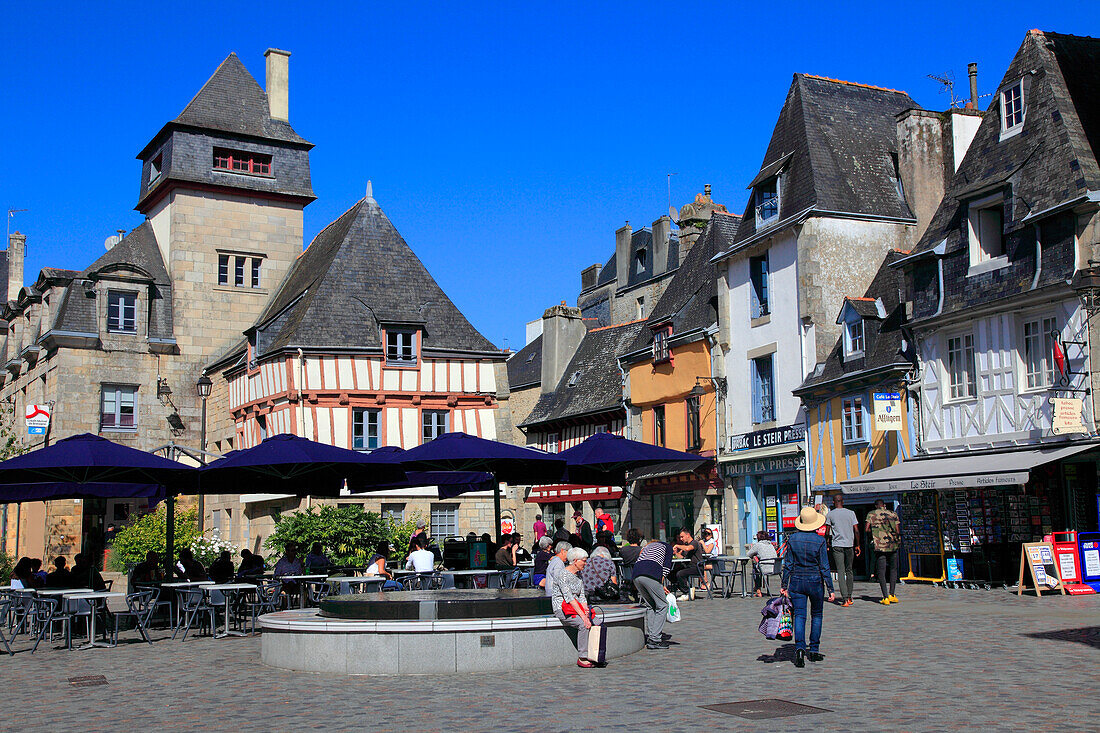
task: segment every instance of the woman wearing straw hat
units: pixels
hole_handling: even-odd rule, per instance
[[[825,523],[825,517],[812,507],[807,506],[802,508],[795,522],[795,532],[790,535],[782,566],[782,594],[790,599],[793,608],[794,637],[796,646],[795,667],[805,667],[805,657],[816,663],[824,658],[819,651],[823,612],[824,586],[828,586],[830,603],[835,599],[827,555],[825,538],[815,532]],[[805,639],[805,626],[808,601],[810,608],[811,625],[808,651]]]

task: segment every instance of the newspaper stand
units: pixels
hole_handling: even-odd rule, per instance
[[[1068,593],[1075,595],[1094,594],[1095,590],[1090,586],[1082,583],[1081,568],[1081,559],[1079,553],[1077,531],[1069,530],[1064,532],[1054,532],[1043,539],[1051,543],[1061,579]]]
[[[1100,592],[1100,532],[1085,532],[1078,534],[1079,554],[1081,562],[1081,578],[1085,584]]]

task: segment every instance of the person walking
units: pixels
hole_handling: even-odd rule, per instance
[[[858,519],[852,510],[844,508],[844,496],[839,494],[833,498],[834,509],[826,515],[826,524],[830,529],[832,562],[838,576],[838,604],[847,607],[853,604],[854,558],[860,554],[859,530]]]
[[[895,593],[898,577],[898,550],[900,546],[900,518],[895,512],[887,508],[882,498],[875,501],[875,509],[868,513],[866,520],[866,531],[870,535],[876,555],[876,575],[879,581],[882,598],[879,603],[886,605],[900,602]]]
[[[826,518],[809,505],[801,509],[799,516],[795,521],[795,531],[787,539],[787,549],[782,566],[782,595],[789,598],[793,607],[792,611],[796,652],[794,663],[796,667],[803,668],[807,657],[815,663],[824,658],[819,649],[823,618],[824,586],[828,586],[830,603],[835,599],[827,554],[825,538],[815,531],[825,523]],[[807,650],[806,631],[807,603],[810,611],[810,638]]]

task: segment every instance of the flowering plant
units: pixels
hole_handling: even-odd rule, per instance
[[[190,548],[196,560],[207,567],[224,551],[228,551],[232,557],[238,553],[238,547],[229,541],[222,538],[217,529],[211,529],[209,534],[196,537],[192,542]]]

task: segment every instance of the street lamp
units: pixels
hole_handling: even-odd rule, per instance
[[[1088,318],[1094,315],[1100,308],[1100,267],[1093,266],[1081,270],[1073,277],[1072,286],[1079,297]],[[1094,260],[1090,260],[1088,264],[1093,265]]]
[[[207,400],[212,390],[212,381],[204,371],[197,380],[196,387],[197,394],[202,401],[201,414],[201,427],[199,460],[205,466],[206,460],[205,453],[207,445]],[[203,529],[205,513],[204,498],[201,492],[198,497],[198,505],[199,527]]]

